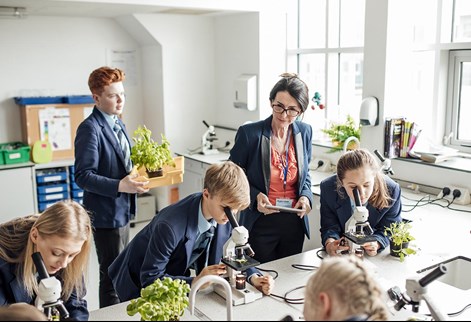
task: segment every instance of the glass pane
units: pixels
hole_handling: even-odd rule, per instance
[[[458,131],[457,136],[458,140],[471,141],[471,128],[469,125],[469,121],[471,118],[471,62],[463,62],[461,65],[461,81],[459,94],[458,123]],[[463,120],[463,122],[460,121]]]
[[[411,17],[414,17],[413,38],[414,43],[419,44],[428,43],[426,44],[435,43],[436,35],[437,8],[437,4],[436,0],[412,0],[410,4],[412,12]]]
[[[455,0],[453,33],[453,42],[467,42],[471,41],[471,1],[467,0]]]
[[[307,54],[299,56],[299,77],[304,81],[305,81],[309,89],[309,97],[312,98],[317,91],[321,96],[321,103],[325,103],[326,96],[325,95],[325,54]],[[326,122],[325,119],[325,109],[321,109],[315,105],[311,99],[308,110],[305,113],[303,121],[309,123],[313,128],[313,140],[321,140],[324,134],[319,130],[325,127]]]
[[[340,54],[339,79],[339,119],[346,119],[346,115],[351,115],[358,124],[359,118],[360,107],[362,99],[363,77],[363,54]]]
[[[325,48],[326,41],[325,37],[326,19],[326,0],[300,0],[299,9],[299,48]]]
[[[365,0],[342,0],[341,2],[340,13],[341,17],[340,21],[340,47],[363,47],[364,41],[364,30],[365,8]]]

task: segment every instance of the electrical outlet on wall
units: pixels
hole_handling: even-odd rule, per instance
[[[313,171],[326,172],[331,172],[331,161],[325,158],[316,158],[312,160],[309,166],[309,169]]]
[[[437,196],[439,199],[443,198],[453,202],[454,204],[467,205],[471,203],[471,198],[469,190],[465,188],[453,186],[445,186],[442,190]],[[459,195],[458,197],[454,198],[454,194],[458,193]],[[444,197],[444,193],[445,191],[445,195]]]

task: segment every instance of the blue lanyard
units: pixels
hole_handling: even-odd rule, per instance
[[[289,164],[289,150],[291,135],[290,130],[292,129],[289,129],[288,132],[288,138],[285,149],[286,151],[286,163],[284,167],[283,168],[284,175],[284,179],[283,183],[284,191],[286,191],[287,177],[288,170]]]

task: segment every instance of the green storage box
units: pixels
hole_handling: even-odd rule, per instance
[[[0,144],[0,164],[10,164],[28,162],[30,159],[30,153],[31,147],[21,142],[12,142],[8,143]]]

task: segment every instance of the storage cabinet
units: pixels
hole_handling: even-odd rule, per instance
[[[31,166],[19,167],[14,168],[4,167],[0,168],[0,202],[2,211],[0,213],[0,224],[15,218],[35,213],[35,196],[33,184],[33,175],[32,164]]]
[[[201,192],[203,188],[204,182],[204,176],[208,167],[211,165],[186,157],[185,157],[185,169],[183,182],[179,186],[179,198],[182,199],[191,194],[197,192]]]

